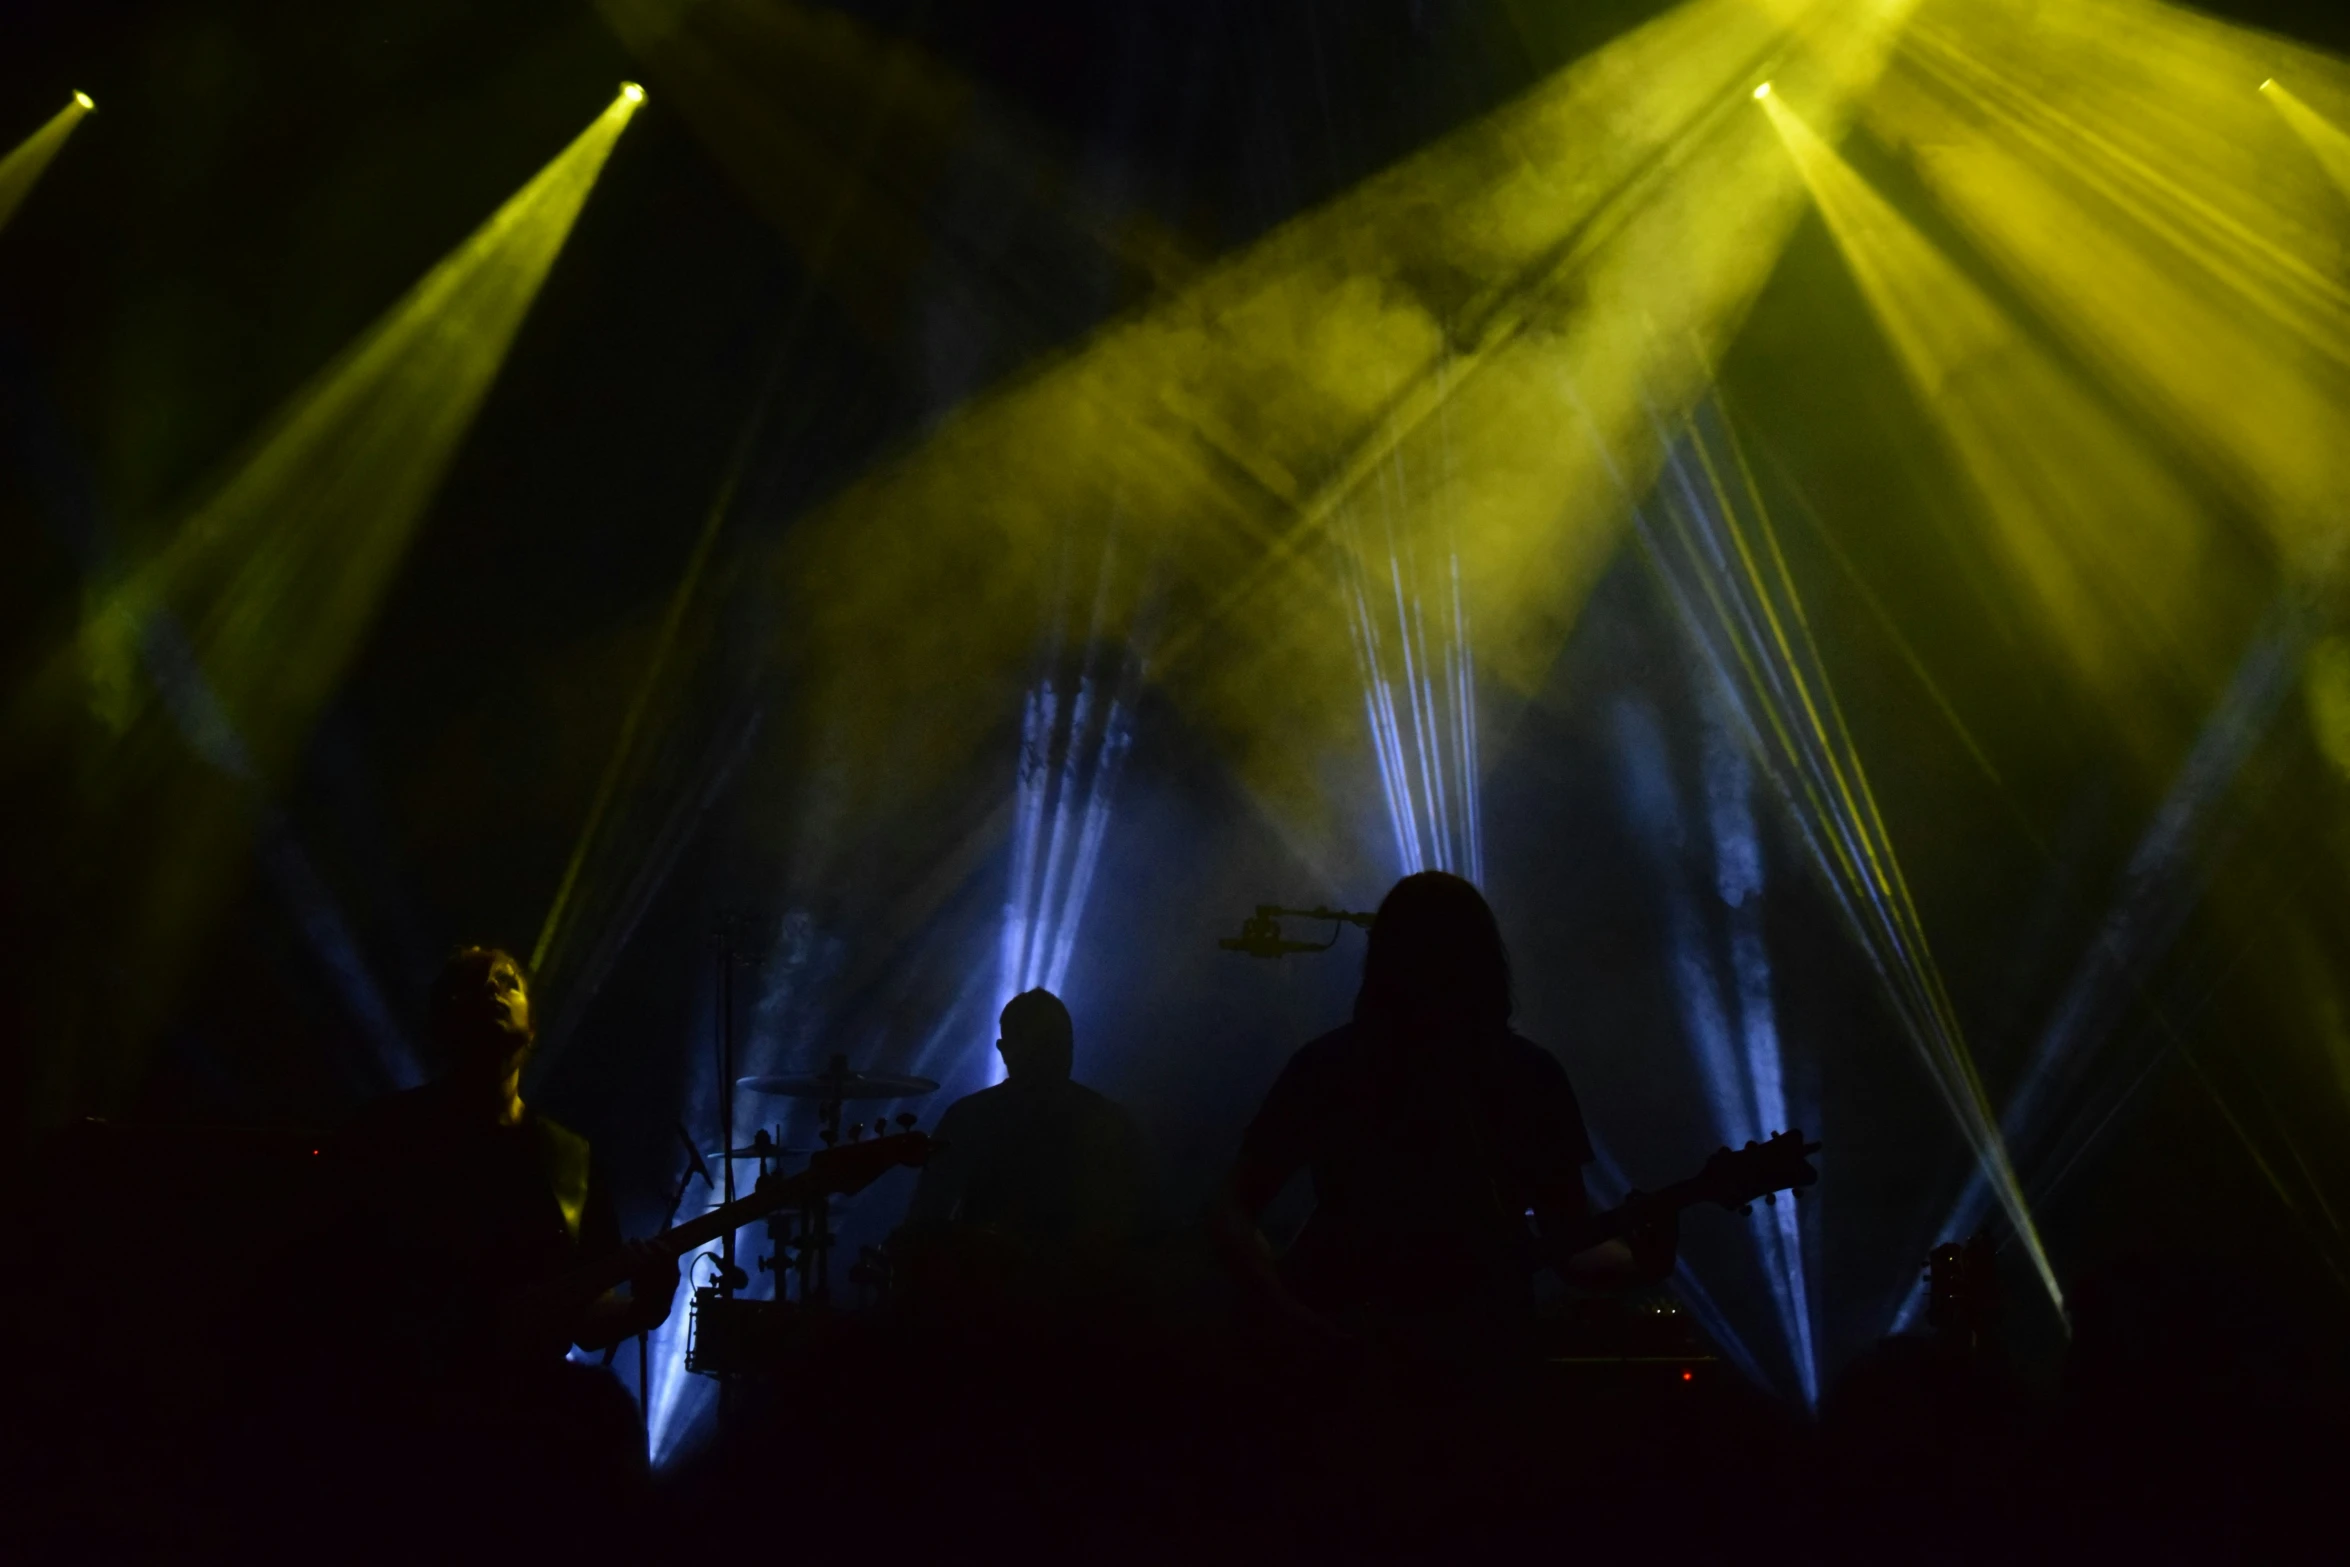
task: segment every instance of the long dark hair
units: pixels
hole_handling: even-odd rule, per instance
[[[1514,1008],[1508,955],[1491,908],[1473,883],[1449,873],[1429,870],[1400,879],[1381,903],[1371,930],[1355,1010],[1356,1021],[1392,1037],[1438,1033],[1488,1038],[1506,1032]]]

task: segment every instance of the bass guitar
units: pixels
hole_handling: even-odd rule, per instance
[[[502,1355],[559,1354],[568,1347],[574,1327],[592,1304],[644,1266],[646,1250],[660,1258],[679,1259],[729,1232],[784,1209],[861,1191],[894,1168],[923,1166],[944,1145],[922,1131],[910,1130],[846,1143],[816,1152],[804,1171],[766,1174],[749,1194],[660,1232],[628,1253],[591,1259],[563,1272],[507,1292],[496,1305],[496,1339]]]

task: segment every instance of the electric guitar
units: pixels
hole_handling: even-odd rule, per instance
[[[1280,1262],[1280,1274],[1302,1302],[1356,1338],[1389,1339],[1409,1350],[1417,1332],[1444,1333],[1444,1306],[1428,1322],[1412,1327],[1418,1307],[1396,1316],[1398,1299],[1423,1296],[1432,1302],[1454,1296],[1458,1269],[1476,1266],[1477,1244],[1462,1249],[1408,1229],[1376,1236],[1368,1250],[1360,1249],[1361,1236],[1335,1239],[1309,1223]],[[1517,1219],[1501,1219],[1518,1233],[1502,1244],[1528,1271],[1545,1266],[1563,1271],[1570,1258],[1613,1239],[1634,1239],[1638,1231],[1685,1208],[1708,1202],[1736,1210],[1781,1191],[1814,1185],[1819,1178],[1808,1157],[1821,1149],[1797,1129],[1738,1150],[1719,1149],[1696,1175],[1603,1213],[1591,1215],[1564,1231],[1534,1236]]]
[[[863,1141],[851,1141],[814,1153],[806,1169],[787,1176],[777,1173],[763,1176],[753,1192],[658,1233],[646,1243],[659,1258],[678,1259],[731,1231],[776,1212],[819,1198],[857,1193],[894,1168],[922,1166],[943,1145],[921,1131],[908,1130]],[[592,1304],[643,1266],[642,1256],[615,1255],[587,1260],[563,1272],[504,1293],[495,1306],[495,1328],[498,1351],[503,1356],[558,1355],[570,1344],[573,1330]]]
[[[1652,1193],[1642,1193],[1615,1209],[1593,1215],[1564,1234],[1541,1238],[1541,1260],[1553,1266],[1608,1240],[1628,1238],[1636,1229],[1704,1202],[1742,1211],[1758,1198],[1773,1202],[1778,1191],[1795,1191],[1816,1184],[1819,1175],[1809,1160],[1823,1145],[1805,1141],[1805,1133],[1798,1129],[1776,1133],[1761,1143],[1750,1141],[1741,1149],[1719,1148],[1696,1175]]]

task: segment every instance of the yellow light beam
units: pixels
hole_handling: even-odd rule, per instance
[[[1189,286],[971,403],[794,529],[776,563],[797,687],[806,697],[805,799],[781,814],[795,825],[794,863],[817,867],[860,834],[841,825],[900,811],[988,740],[1066,602],[1062,566],[1088,576],[1114,530],[1122,563],[1107,591],[1101,634],[1140,646],[1152,678],[1215,743],[1310,866],[1353,852],[1320,758],[1369,754],[1360,675],[1347,627],[1350,539],[1376,540],[1446,571],[1455,552],[1479,670],[1516,694],[1534,690],[1621,537],[1624,508],[1587,443],[1561,437],[1590,408],[1621,452],[1641,463],[1653,409],[1682,407],[1706,372],[1690,344],[1725,344],[1804,208],[1803,186],[1748,100],[1760,78],[1836,113],[1873,79],[1907,8],[1864,0],[1692,0],[1210,270]]]
[[[654,644],[628,708],[623,715],[617,740],[531,952],[530,968],[538,983],[547,982],[549,958],[556,953],[579,880],[630,763],[636,758],[638,735],[668,671],[670,659],[721,529],[729,513],[762,420],[756,407],[706,515],[683,573],[672,593]]]
[[[2224,680],[2240,629],[2236,610],[2258,600],[2228,539],[2188,489],[2113,412],[1775,97],[1764,101],[1913,390],[1970,486],[1997,553],[2078,677],[2105,700],[2126,735],[2146,754],[2163,756]]]
[[[2337,186],[2350,196],[2350,135],[2318,113],[2288,89],[2272,78],[2262,84],[2260,92],[2308,146]]]
[[[84,637],[98,685],[120,689],[119,666],[137,658],[137,634],[150,608],[168,609],[185,624],[199,665],[264,774],[285,762],[345,667],[617,138],[641,100],[623,91],[589,127],[285,406],[231,474],[188,518],[157,557],[134,571],[95,611]]]
[[[2298,155],[2280,121],[2292,115],[2275,90],[2254,94],[2259,61],[2287,50],[2279,41],[2146,0],[1941,1],[1922,11],[1868,117],[1876,136],[1909,157],[1942,208],[2084,363],[2133,408],[2141,409],[2266,532],[2277,553],[2300,569],[2328,569],[2350,485],[2350,448],[2338,439],[2339,409],[2350,395],[2350,290],[2338,276],[2342,207],[2318,160]],[[2350,90],[2341,64],[2295,54],[2296,68],[2332,99]]]
[[[2101,521],[2143,524],[2139,545],[2163,567],[2161,530],[2193,521],[2148,477],[2088,404],[1979,289],[1863,180],[1798,116],[1774,96],[1762,99],[1916,393],[1938,422],[2017,573],[2038,597],[2050,625],[2092,675],[2109,676],[2111,617],[2101,611],[2109,573],[2123,569],[2124,541],[2078,540]],[[2053,1302],[2063,1298],[1955,1013],[1929,958],[1923,926],[1898,864],[1888,853],[1869,865],[1869,878],[1894,913],[1906,945],[1920,959],[1921,998],[1938,1039],[1937,1082]],[[1866,816],[1883,844],[1883,826],[1870,796]],[[2088,470],[2089,487],[2068,479],[2070,462]],[[2093,486],[2113,486],[2113,496],[2086,493]]]
[[[1598,179],[1560,245],[1481,301],[1474,332],[1452,334],[1436,359],[1368,417],[1355,440],[1322,462],[1311,486],[1273,490],[1291,514],[1264,553],[1207,608],[1152,652],[1153,671],[1162,677],[1252,598],[1293,599],[1312,550],[1342,511],[1358,507],[1443,515],[1446,536],[1459,538],[1449,513],[1478,503],[1465,496],[1364,500],[1373,479],[1406,467],[1412,449],[1441,444],[1448,490],[1471,489],[1480,461],[1506,472],[1512,489],[1524,490],[1523,457],[1496,450],[1466,459],[1459,449],[1480,432],[1518,426],[1505,441],[1542,440],[1541,428],[1600,409],[1620,437],[1649,428],[1655,408],[1686,408],[1775,260],[1798,205],[1777,161],[1747,135],[1752,124],[1723,84],[1711,81],[1670,121],[1643,127],[1649,139],[1601,156],[1625,159],[1616,185]],[[1908,14],[1909,2],[1811,7],[1798,1],[1747,13],[1785,31],[1749,48],[1809,87],[1831,116],[1874,81]],[[1584,570],[1604,559],[1622,518],[1589,516],[1575,555]],[[1547,668],[1551,644],[1534,660],[1504,660],[1524,680]],[[1387,520],[1407,534],[1427,525],[1423,517]],[[1578,291],[1583,311],[1561,312],[1562,296]],[[1573,399],[1561,398],[1556,385],[1569,376],[1578,383]],[[1494,518],[1513,534],[1532,519]],[[1518,559],[1509,568],[1522,584],[1531,563]],[[1767,79],[1750,96],[1761,101],[1777,90]],[[1679,246],[1667,272],[1659,244]],[[1555,492],[1570,507],[1571,481]],[[1235,443],[1228,437],[1215,443],[1229,457]]]
[[[203,952],[219,909],[243,877],[259,799],[265,804],[369,627],[387,584],[635,103],[618,95],[606,111],[287,403],[150,559],[131,563],[115,583],[96,583],[80,635],[16,696],[7,740],[68,746],[59,759],[82,783],[79,813],[57,827],[107,882],[111,946],[142,982],[46,1038],[36,1077],[43,1115],[120,1102]]]
[[[96,107],[85,93],[76,92],[65,107],[0,161],[0,230],[4,228],[80,121]]]

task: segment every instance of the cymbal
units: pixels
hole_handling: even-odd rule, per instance
[[[895,1099],[916,1097],[936,1091],[938,1082],[918,1076],[847,1071],[839,1073],[746,1077],[738,1079],[735,1087],[746,1092],[805,1099]]]

